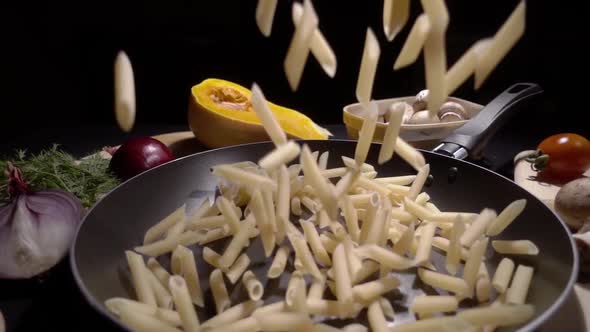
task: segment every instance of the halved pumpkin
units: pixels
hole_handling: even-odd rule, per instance
[[[189,126],[199,141],[208,147],[213,148],[262,141],[266,141],[270,139],[266,133],[258,117],[252,108],[250,99],[251,91],[235,83],[219,79],[207,79],[192,88],[188,114]],[[299,112],[269,102],[270,107],[280,125],[290,138],[299,139],[327,139],[331,134],[325,129],[314,123],[310,118]]]

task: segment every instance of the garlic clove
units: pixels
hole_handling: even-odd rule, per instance
[[[429,90],[425,89],[425,90],[420,91],[416,96],[414,101],[412,105],[414,112],[418,112],[426,109],[427,107],[428,100]]]
[[[422,124],[439,123],[440,121],[439,117],[436,114],[432,115],[429,110],[424,110],[414,113],[413,115],[408,123],[411,124]]]
[[[391,113],[396,111],[398,109],[404,109],[404,114],[402,119],[402,123],[407,123],[411,118],[414,113],[414,111],[411,105],[405,102],[396,102],[392,104],[391,104],[387,111],[384,115],[384,119],[386,123],[388,123],[390,119]]]
[[[460,121],[464,120],[468,118],[467,114],[464,108],[460,103],[452,102],[447,102],[442,105],[438,113],[438,118],[439,116],[441,122],[447,122]]]

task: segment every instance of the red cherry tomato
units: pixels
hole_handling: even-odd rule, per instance
[[[582,136],[571,133],[563,133],[548,137],[539,144],[538,149],[549,157],[548,162],[542,170],[540,175],[547,178],[565,181],[572,180],[581,176],[584,172],[590,168],[590,142]]]

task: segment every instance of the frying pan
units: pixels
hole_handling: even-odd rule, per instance
[[[457,130],[432,152],[424,151],[424,157],[431,167],[432,181],[425,189],[435,204],[444,211],[478,212],[487,207],[500,211],[513,200],[525,198],[528,204],[519,218],[497,238],[509,240],[530,239],[540,248],[540,255],[528,257],[513,257],[516,263],[534,266],[535,273],[527,301],[536,307],[535,318],[525,325],[518,327],[520,331],[534,331],[560,307],[571,291],[578,273],[578,256],[568,228],[551,210],[531,194],[508,179],[475,164],[457,159],[480,154],[483,145],[505,119],[527,100],[543,91],[535,84],[519,83],[504,91],[467,124]],[[90,305],[124,330],[127,329],[104,307],[104,301],[112,297],[124,297],[135,298],[125,258],[124,251],[139,245],[146,230],[183,203],[194,204],[200,200],[214,195],[218,180],[209,172],[213,165],[249,160],[256,161],[274,148],[271,142],[263,142],[217,149],[191,155],[157,167],[125,182],[106,196],[91,209],[82,222],[71,249],[70,260],[76,282]],[[401,292],[393,292],[391,299],[396,310],[395,324],[414,319],[407,311],[407,306],[414,296],[424,293],[436,293],[434,289],[423,286],[413,273],[400,273]],[[267,280],[265,275],[269,262],[265,261],[261,244],[257,240],[252,242],[247,252],[252,261],[251,268],[265,286],[265,294],[271,294],[271,300],[284,293],[289,276],[285,274],[278,280]],[[304,141],[313,150],[330,151],[329,167],[341,167],[340,156],[353,156],[356,142],[345,140]],[[414,170],[397,156],[382,166],[377,165],[378,145],[373,143],[367,161],[375,166],[380,176],[415,174]],[[213,315],[208,284],[209,266],[201,260],[202,255],[200,246],[192,246],[196,256],[202,286],[205,292],[206,302],[205,310],[198,312],[202,321]],[[230,288],[232,303],[243,300],[244,292],[240,282]],[[433,251],[433,263],[444,272],[444,256]],[[490,250],[487,254],[489,265],[496,267],[500,258]],[[165,266],[169,263],[163,255],[160,259]],[[222,243],[213,248],[222,251]],[[359,320],[367,319],[360,315]]]

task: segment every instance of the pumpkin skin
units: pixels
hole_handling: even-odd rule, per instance
[[[270,140],[250,103],[250,90],[235,83],[219,79],[207,79],[199,84],[192,87],[189,105],[188,116],[189,126],[198,140],[207,147],[212,148]],[[291,109],[268,102],[270,107],[277,120],[290,139],[310,139],[323,140],[328,139],[330,133],[316,124],[309,118],[303,114]]]

